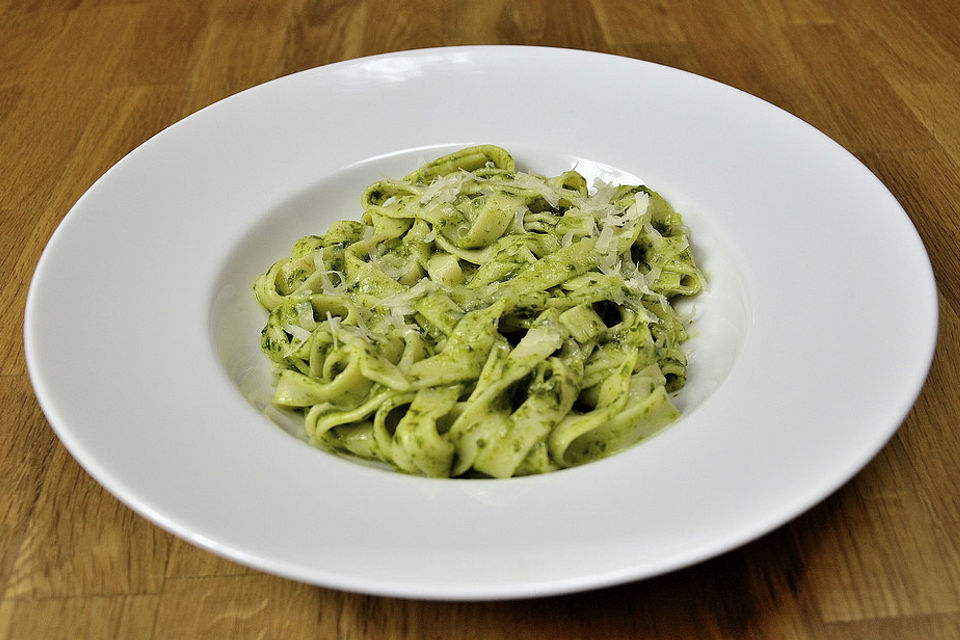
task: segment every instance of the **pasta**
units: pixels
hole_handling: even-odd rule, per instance
[[[574,169],[550,178],[516,170],[511,154],[495,145],[469,147],[423,165],[402,180],[384,179],[369,186],[363,194],[360,221],[335,221],[323,235],[309,235],[296,242],[289,257],[275,263],[255,281],[255,295],[270,315],[261,335],[261,348],[279,371],[272,403],[301,413],[310,440],[327,449],[387,463],[404,472],[439,477],[508,477],[546,472],[595,460],[638,442],[679,417],[671,398],[686,382],[685,324],[671,302],[700,291],[705,281],[693,258],[682,219],[660,195],[644,186],[612,185],[597,180],[592,189]]]

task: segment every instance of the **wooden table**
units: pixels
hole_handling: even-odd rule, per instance
[[[953,0],[659,0],[409,2],[278,0],[0,0],[0,266],[2,295],[0,349],[0,638],[506,638],[960,638],[960,339],[960,216],[960,5]],[[838,492],[793,522],[746,546],[691,568],[650,580],[590,593],[526,601],[486,603],[436,603],[369,597],[299,584],[244,568],[183,543],[149,523],[110,496],[73,461],[50,429],[30,389],[22,345],[22,315],[27,288],[41,249],[72,204],[111,164],[159,130],[219,98],[290,72],[363,55],[427,46],[488,43],[543,44],[604,51],[659,62],[720,80],[773,102],[812,123],[853,152],[882,179],[905,207],[928,247],[940,286],[940,342],[926,388],[897,435],[871,464]],[[903,309],[903,331],[910,331],[910,309]]]

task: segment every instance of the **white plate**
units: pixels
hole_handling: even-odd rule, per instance
[[[265,571],[338,589],[417,598],[482,599],[546,595],[605,586],[659,574],[724,552],[771,530],[824,498],[866,464],[895,431],[919,393],[932,357],[937,325],[936,291],[927,255],[907,216],[884,186],[850,154],[807,124],[759,99],[701,77],[635,60],[573,50],[514,47],[465,47],[412,51],[344,62],[278,79],[210,106],[157,135],[114,166],[78,201],[51,240],[36,270],[26,307],[25,342],[30,373],[43,410],[71,454],[107,489],[151,521],[198,546]],[[361,188],[383,175],[399,175],[451,148],[485,141],[512,149],[521,165],[547,174],[577,163],[586,173],[641,177],[682,211],[712,288],[697,301],[699,317],[683,418],[658,437],[604,461],[539,477],[504,480],[436,480],[401,475],[335,457],[293,438],[261,413],[270,385],[257,343],[264,316],[252,296],[251,281],[301,235],[322,231],[333,219],[358,216]]]

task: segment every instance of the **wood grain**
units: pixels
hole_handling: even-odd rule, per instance
[[[960,288],[960,4],[950,0],[646,0],[558,0],[463,2],[348,0],[0,0],[0,273],[0,434],[0,638],[344,638],[612,638],[957,639],[960,635]],[[118,502],[81,469],[53,435],[32,394],[22,348],[23,308],[32,271],[49,236],[77,198],[110,166],[153,134],[201,107],[258,83],[306,68],[364,55],[428,46],[495,43],[552,45],[610,52],[674,66],[733,85],[795,113],[843,144],[877,174],[906,209],[930,252],[940,291],[940,340],[927,385],[897,435],[858,476],[809,512],[751,544],[699,565],[653,579],[589,593],[516,602],[440,603],[370,597],[308,586],[266,575],[211,555],[161,531]],[[910,331],[909,310],[904,310],[904,331]]]

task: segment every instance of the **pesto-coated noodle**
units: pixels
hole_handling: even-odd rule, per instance
[[[405,472],[435,476],[512,476],[545,472],[594,460],[636,443],[680,415],[669,397],[685,384],[687,360],[680,346],[689,337],[672,301],[699,292],[704,280],[692,257],[682,219],[660,195],[644,186],[617,186],[598,181],[590,188],[575,170],[551,178],[518,171],[510,154],[497,146],[469,147],[426,164],[402,180],[380,180],[365,190],[360,221],[337,221],[322,235],[297,240],[290,257],[276,262],[255,283],[256,298],[270,312],[260,345],[279,371],[273,403],[303,413],[307,435],[325,448],[385,462]]]

